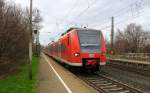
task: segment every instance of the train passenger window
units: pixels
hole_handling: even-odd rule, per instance
[[[65,51],[66,47],[64,43],[62,44],[61,45],[61,50],[62,52]]]

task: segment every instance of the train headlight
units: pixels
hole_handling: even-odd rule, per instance
[[[78,52],[74,53],[75,58],[76,57],[80,56],[80,53],[76,53]]]

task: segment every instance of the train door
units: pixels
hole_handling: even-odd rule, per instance
[[[71,47],[70,40],[70,36],[71,35],[67,34],[67,52],[66,50],[67,54],[66,57],[67,55],[67,60],[70,61],[70,52],[71,54],[70,49],[70,45]]]
[[[59,51],[58,49],[59,53],[58,55],[61,59],[61,41],[59,41],[58,45],[59,43]]]

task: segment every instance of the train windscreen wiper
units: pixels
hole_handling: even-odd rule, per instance
[[[99,46],[99,44],[81,44],[82,47],[94,46]]]

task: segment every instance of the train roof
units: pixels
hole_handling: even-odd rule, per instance
[[[74,29],[78,31],[78,30],[83,31],[89,30],[94,31],[101,31],[99,30],[86,28],[79,28],[73,27],[69,29],[65,32],[60,35],[62,36],[68,33]]]

